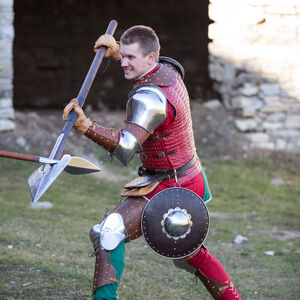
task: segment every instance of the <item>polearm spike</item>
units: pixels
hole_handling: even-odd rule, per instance
[[[70,133],[74,123],[77,119],[77,115],[73,109],[66,121],[64,126],[58,138],[57,139],[49,157],[49,159],[59,160],[60,163],[52,165],[46,164],[45,166],[38,169],[29,177],[28,182],[33,202],[36,202],[44,193],[54,181],[57,177],[67,165],[69,163],[69,159],[66,155],[60,160],[62,154],[68,137]],[[106,46],[101,46],[98,50],[94,58],[90,68],[87,74],[77,97],[78,105],[82,107],[98,70],[102,62],[106,50]],[[108,34],[113,35],[116,29],[117,25],[117,21],[111,20],[105,33]]]

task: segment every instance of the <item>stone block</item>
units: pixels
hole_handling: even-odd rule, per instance
[[[0,98],[0,112],[1,114],[1,110],[4,108],[9,108],[13,107],[13,103],[11,98]]]
[[[266,120],[268,122],[281,122],[285,119],[286,115],[285,113],[275,113],[267,115]]]
[[[266,143],[270,141],[270,138],[268,134],[259,132],[257,133],[250,133],[246,134],[247,139],[252,142],[256,144],[261,143]]]
[[[287,142],[286,151],[288,151],[292,152],[296,151],[298,152],[300,148],[300,135],[296,138],[292,139]]]
[[[270,113],[285,112],[289,110],[289,107],[281,103],[277,102],[269,104],[263,106],[260,110],[261,112],[266,113]]]
[[[273,142],[267,142],[265,143],[254,143],[253,142],[252,147],[257,148],[268,150],[275,150],[275,143]]]
[[[241,2],[237,5],[233,5],[231,1],[230,5],[224,5],[224,1],[222,6],[221,2],[216,5],[209,5],[209,15],[210,19],[217,22],[232,23],[240,24],[253,25],[257,24],[264,19],[264,7],[259,7],[251,6],[240,4]]]
[[[258,129],[258,123],[256,119],[236,119],[235,121],[235,125],[238,130],[242,132],[254,131]]]
[[[3,7],[7,7],[12,9],[13,8],[14,0],[1,0],[0,2],[0,6]]]
[[[285,1],[283,1],[279,4],[271,5],[265,7],[265,12],[266,14],[277,15],[295,15],[297,14],[297,10],[295,5],[287,1],[285,4]]]
[[[12,40],[14,37],[14,26],[13,28],[12,24],[1,24],[0,31],[0,39],[5,39]]]
[[[10,78],[0,78],[0,91],[2,91],[13,90],[12,79]]]
[[[14,130],[15,128],[15,123],[13,121],[5,119],[0,119],[0,132]]]
[[[263,121],[262,126],[265,131],[273,131],[275,130],[283,127],[283,123],[281,122],[264,122]]]
[[[287,143],[285,139],[279,138],[277,139],[276,140],[275,145],[275,149],[279,151],[284,151],[286,147]]]
[[[0,119],[14,119],[15,117],[15,112],[13,108],[14,107],[3,107],[5,108],[0,108]]]
[[[259,109],[263,106],[263,102],[257,97],[252,97],[240,96],[236,96],[238,97],[234,97],[231,102],[234,109],[241,109],[244,111],[249,110],[253,110],[255,111]]]
[[[294,29],[300,26],[300,19],[298,15],[284,15],[268,14],[267,16],[266,14],[267,23],[268,21],[269,25],[273,25],[278,26],[278,25],[291,27],[291,29],[294,28]]]
[[[285,45],[279,44],[281,43],[280,38],[277,38],[276,43],[277,44],[267,44],[262,40],[260,44],[255,44],[255,58],[262,59],[262,60],[266,59],[269,61],[271,61],[270,64],[274,64],[279,65],[286,61],[290,54],[289,48]],[[292,36],[291,39],[296,37]]]
[[[261,83],[260,85],[260,89],[262,93],[266,96],[275,95],[279,95],[280,93],[280,86],[279,88],[278,84],[270,83]]]
[[[291,128],[300,129],[300,114],[296,115],[289,115],[288,113],[286,120],[285,125],[287,128]]]
[[[13,69],[9,67],[8,65],[6,69],[2,68],[3,66],[0,65],[0,78],[9,79],[11,82],[13,78]]]
[[[263,100],[265,104],[270,105],[274,104],[275,103],[281,103],[281,97],[278,95],[265,96],[265,94],[261,94],[260,96],[263,97]]]
[[[300,133],[300,131],[295,129],[278,129],[272,133],[273,136],[280,137],[286,140],[292,138],[298,137]]]
[[[244,83],[244,84],[239,90],[240,93],[245,96],[253,96],[257,95],[258,91],[258,87],[255,85],[251,83]]]
[[[210,110],[215,110],[215,111],[224,109],[223,105],[221,104],[220,100],[216,99],[215,99],[207,101],[203,105],[204,107]]]

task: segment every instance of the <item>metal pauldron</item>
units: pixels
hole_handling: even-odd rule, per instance
[[[142,85],[135,90],[130,94],[130,98],[127,103],[126,112],[127,115],[126,120],[127,122],[136,124],[148,131],[150,134],[159,125],[166,119],[167,113],[167,101],[165,93],[158,87],[153,85]]]
[[[123,218],[119,213],[111,213],[99,224],[94,225],[90,231],[90,239],[93,244],[94,248],[94,252],[95,254],[104,249],[107,250],[112,250],[116,248],[120,243],[122,241],[126,239],[127,235],[124,223]]]
[[[139,142],[135,136],[129,131],[128,130],[124,130],[124,131],[120,133],[120,138],[119,142],[117,146],[113,152],[112,155],[116,157],[126,166],[131,161],[135,154],[142,151],[142,148]]]

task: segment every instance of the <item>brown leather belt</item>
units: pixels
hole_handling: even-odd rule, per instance
[[[156,176],[161,176],[165,175],[164,181],[165,180],[169,180],[167,179],[175,178],[175,176],[180,177],[182,177],[188,174],[187,170],[193,166],[196,161],[197,155],[194,155],[192,159],[187,163],[179,168],[174,170],[164,169],[148,169],[142,166],[139,167],[138,171],[138,175],[141,176],[145,175]]]

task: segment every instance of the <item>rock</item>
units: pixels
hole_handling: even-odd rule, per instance
[[[258,122],[254,119],[239,119],[235,120],[235,125],[239,131],[240,131],[244,132],[253,130],[258,127]]]
[[[252,97],[240,96],[236,96],[238,97],[234,97],[231,102],[232,103],[232,107],[236,109],[241,109],[244,111],[251,110],[255,111],[259,109],[263,106],[263,102],[257,97]]]
[[[238,236],[237,234],[234,240],[234,243],[238,245],[248,242],[248,238],[238,234]]]
[[[280,122],[284,120],[286,115],[285,113],[280,112],[278,113],[274,113],[267,116],[266,121],[271,122]]]
[[[243,87],[238,90],[240,91],[242,95],[250,97],[248,96],[255,96],[258,92],[258,87],[250,83],[244,83]]]
[[[51,209],[53,206],[53,204],[49,202],[46,201],[42,202],[30,203],[30,206],[35,209]]]
[[[300,129],[300,115],[288,115],[285,123],[286,128],[295,128]]]
[[[280,93],[280,88],[277,84],[269,83],[263,83],[261,84],[260,85],[260,89],[262,93],[266,96],[275,95],[279,95]]]
[[[0,118],[3,119],[14,119],[15,117],[15,112],[13,108],[14,107],[5,107],[0,109]]]
[[[266,113],[270,113],[283,112],[288,111],[288,107],[282,103],[278,102],[275,102],[275,103],[264,105],[260,110],[261,112]]]
[[[14,122],[10,120],[4,119],[0,119],[0,132],[14,130],[15,128],[16,127]]]
[[[235,240],[234,238],[234,243],[238,245],[242,244],[248,241],[248,238],[241,235],[236,235]]]
[[[264,143],[269,141],[269,135],[265,133],[250,133],[245,136],[252,142],[255,143]]]
[[[16,142],[20,147],[25,148],[26,144],[26,140],[23,136],[19,136],[16,140]]]
[[[266,251],[263,253],[269,256],[275,256],[275,252],[273,251]]]
[[[285,150],[287,143],[284,139],[280,138],[276,140],[276,144],[275,149],[281,151]]]
[[[284,123],[278,122],[263,122],[262,125],[263,129],[268,130],[275,130],[277,129],[282,128],[283,124]]]
[[[13,107],[12,99],[10,98],[1,98],[0,101],[0,111],[3,108],[9,108]]]
[[[223,107],[221,103],[218,99],[215,99],[208,101],[203,104],[204,107],[210,110],[215,110],[222,109]]]
[[[275,185],[283,185],[284,183],[284,182],[281,178],[275,177],[277,178],[273,178],[271,181],[272,184]]]

